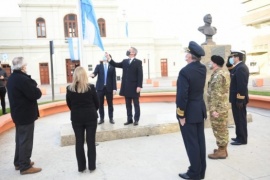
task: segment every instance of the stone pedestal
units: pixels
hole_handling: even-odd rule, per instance
[[[225,63],[224,64],[223,68],[225,72],[228,72],[226,65],[227,59],[230,54],[231,46],[229,45],[204,45],[202,46],[205,52],[205,56],[203,57],[202,58],[201,63],[203,63],[207,68],[207,74],[205,87],[204,92],[204,99],[206,103],[207,108],[208,110],[207,97],[207,92],[208,82],[210,78],[213,71],[209,69],[208,65],[211,61],[211,56],[214,55],[218,55],[224,58]],[[228,125],[230,125],[234,124],[233,116],[232,115],[231,106],[228,99],[229,112],[228,115]],[[207,127],[211,126],[210,119],[209,110],[208,113],[208,118],[205,123],[206,128]],[[252,118],[249,114],[248,118],[248,122],[252,121]]]

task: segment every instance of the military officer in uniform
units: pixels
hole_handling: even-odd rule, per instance
[[[249,72],[248,68],[244,62],[245,56],[244,52],[240,51],[231,51],[231,57],[233,57],[229,59],[229,64],[233,65],[230,70],[230,74],[231,80],[230,86],[229,101],[230,101],[235,125],[236,138],[232,138],[232,145],[242,145],[247,144],[247,139],[248,135],[247,128],[247,115],[246,106],[249,100],[248,93],[248,88]]]
[[[228,155],[227,151],[228,137],[227,121],[228,115],[228,101],[229,81],[229,77],[228,73],[223,71],[222,68],[224,63],[224,59],[220,56],[214,55],[211,58],[210,66],[210,70],[214,70],[208,83],[207,97],[210,119],[214,135],[216,138],[216,142],[219,149],[214,149],[214,153],[207,156],[211,159],[225,159]]]
[[[177,82],[177,94],[176,98],[177,112],[176,116],[179,123],[180,128],[187,154],[189,159],[190,165],[186,173],[180,173],[179,176],[184,179],[203,179],[205,175],[206,165],[206,151],[204,129],[204,120],[207,118],[206,107],[203,97],[206,78],[206,67],[200,62],[201,58],[205,53],[201,46],[195,42],[191,41],[188,47],[186,57],[185,57],[188,64],[180,70]]]

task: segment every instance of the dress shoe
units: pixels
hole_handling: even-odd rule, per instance
[[[103,124],[104,123],[104,119],[99,119],[101,120],[97,123],[99,124]]]
[[[112,124],[116,124],[115,123],[113,119],[110,119],[110,123]]]
[[[248,143],[240,143],[242,142],[234,141],[236,142],[231,142],[231,145],[244,145]]]
[[[237,138],[231,138],[232,141],[237,141]]]
[[[41,171],[43,169],[39,168],[32,167],[24,171],[21,171],[20,173],[21,175],[30,174],[37,173]]]
[[[126,121],[128,122],[124,123],[124,125],[128,125],[134,123],[131,121]]]
[[[94,172],[96,168],[92,169],[89,169],[90,173],[93,173]]]
[[[79,170],[80,173],[85,173],[86,171],[86,169],[82,170]]]
[[[138,124],[138,121],[136,121],[132,124],[135,126],[139,125]]]
[[[179,176],[184,179],[193,179],[191,178],[186,174],[188,173],[180,173]]]
[[[15,170],[19,170],[21,168],[19,166],[15,166]],[[33,166],[34,164],[35,163],[31,161],[30,164],[30,166]]]

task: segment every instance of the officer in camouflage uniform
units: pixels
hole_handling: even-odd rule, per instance
[[[214,153],[207,156],[211,159],[225,159],[228,155],[227,151],[228,137],[229,137],[228,132],[227,126],[228,110],[228,104],[229,78],[229,73],[222,71],[222,67],[224,63],[224,59],[220,56],[213,55],[211,58],[210,68],[213,72],[210,79],[208,83],[208,98],[207,96],[211,123],[214,135],[216,138],[216,142],[219,149],[214,149]]]

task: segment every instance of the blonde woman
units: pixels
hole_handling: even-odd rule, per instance
[[[75,147],[76,151],[76,155],[78,166],[78,171],[83,173],[86,169],[86,160],[84,148],[85,136],[86,131],[86,141],[88,149],[87,151],[88,163],[88,168],[92,173],[96,168],[96,154],[95,137],[97,125],[97,120],[98,116],[97,112],[99,105],[97,94],[94,85],[88,83],[88,76],[86,72],[83,67],[77,67],[73,74],[73,81],[71,85],[67,86],[66,102],[68,106],[71,111],[71,116],[72,126],[75,134],[76,142]]]

